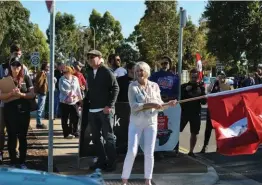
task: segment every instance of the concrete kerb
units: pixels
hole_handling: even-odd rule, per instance
[[[210,165],[206,162],[202,160],[195,158],[191,158],[193,157],[185,156],[187,157],[198,162],[207,166],[207,173],[198,173],[198,178],[195,179],[197,180],[191,179],[193,180],[189,183],[192,184],[194,183],[196,185],[196,184],[203,185],[211,185],[215,184],[219,181],[219,177],[215,169]],[[180,147],[179,150],[181,153],[186,154],[189,152],[188,150],[182,147]],[[195,174],[189,173],[191,174],[186,174],[188,175],[187,178],[190,178],[186,180],[189,180],[189,182],[191,177],[195,177],[193,176],[197,174]],[[170,185],[168,184],[162,184],[165,185]],[[178,184],[176,183],[176,185],[180,185]],[[181,185],[184,184],[183,182]]]
[[[180,173],[160,174],[153,174],[153,182],[158,185],[193,185],[191,184],[198,185],[213,185],[217,183],[219,179],[216,170],[212,167],[203,163],[202,161],[196,160],[196,161],[201,163],[207,166],[207,172],[205,173]],[[104,174],[102,175],[105,180],[120,179],[121,179],[121,174]],[[144,179],[144,175],[142,174],[132,174],[130,178],[131,179]]]
[[[213,167],[208,167],[208,172],[206,173],[181,173],[161,174],[154,174],[153,177],[153,182],[158,185],[193,185],[191,184],[198,185],[213,185],[218,182],[218,177],[216,172]],[[120,179],[121,179],[121,174],[104,174],[102,175],[105,180]],[[131,179],[144,179],[144,175],[142,174],[132,174],[130,178]]]

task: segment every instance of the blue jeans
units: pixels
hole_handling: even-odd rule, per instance
[[[54,116],[58,118],[59,116],[60,118],[60,105],[59,107],[60,101],[59,99],[60,91],[56,89],[54,93]]]
[[[41,120],[45,105],[46,99],[46,95],[42,95],[38,94],[37,97],[38,95],[38,103],[37,118],[37,125],[42,125]]]

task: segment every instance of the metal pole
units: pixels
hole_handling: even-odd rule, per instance
[[[178,57],[178,67],[179,83],[178,100],[182,99],[181,98],[181,90],[182,74],[182,57],[183,51],[182,53],[183,47],[183,24],[182,26],[183,22],[183,9],[184,8],[180,7],[180,25],[179,36],[179,40]]]
[[[53,131],[54,111],[54,60],[55,40],[55,0],[54,0],[52,5],[52,9],[50,15],[50,67],[49,94],[49,125],[48,152],[48,172],[53,172]]]

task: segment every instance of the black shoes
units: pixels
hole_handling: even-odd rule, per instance
[[[71,134],[75,136],[75,138],[79,138],[79,133],[78,132],[74,132],[76,133]]]
[[[98,169],[105,170],[106,166],[106,164],[97,162],[95,163],[91,166],[89,168],[90,170],[94,170]]]
[[[116,162],[114,162],[110,164],[107,164],[105,169],[103,170],[107,172],[112,172],[116,170]]]
[[[98,163],[94,163],[94,165],[90,166],[89,169],[92,170],[100,169],[107,172],[111,172],[116,170],[116,162],[111,163],[111,164],[106,163],[102,163],[96,162]]]
[[[201,151],[199,152],[202,153],[206,153],[207,148],[208,147],[204,145]]]
[[[189,152],[188,155],[189,156],[195,158],[196,158],[195,154],[193,152]]]
[[[36,129],[48,129],[46,128],[48,127],[43,124],[39,125],[41,124],[37,124],[36,127]]]

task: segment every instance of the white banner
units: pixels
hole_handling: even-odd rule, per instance
[[[178,103],[176,107],[171,107],[163,111],[164,112],[159,112],[158,119],[158,130],[155,151],[173,151],[176,146],[179,140],[180,126],[181,108],[179,104]],[[140,142],[140,146],[143,151],[144,145],[144,138],[143,134],[142,134]]]

